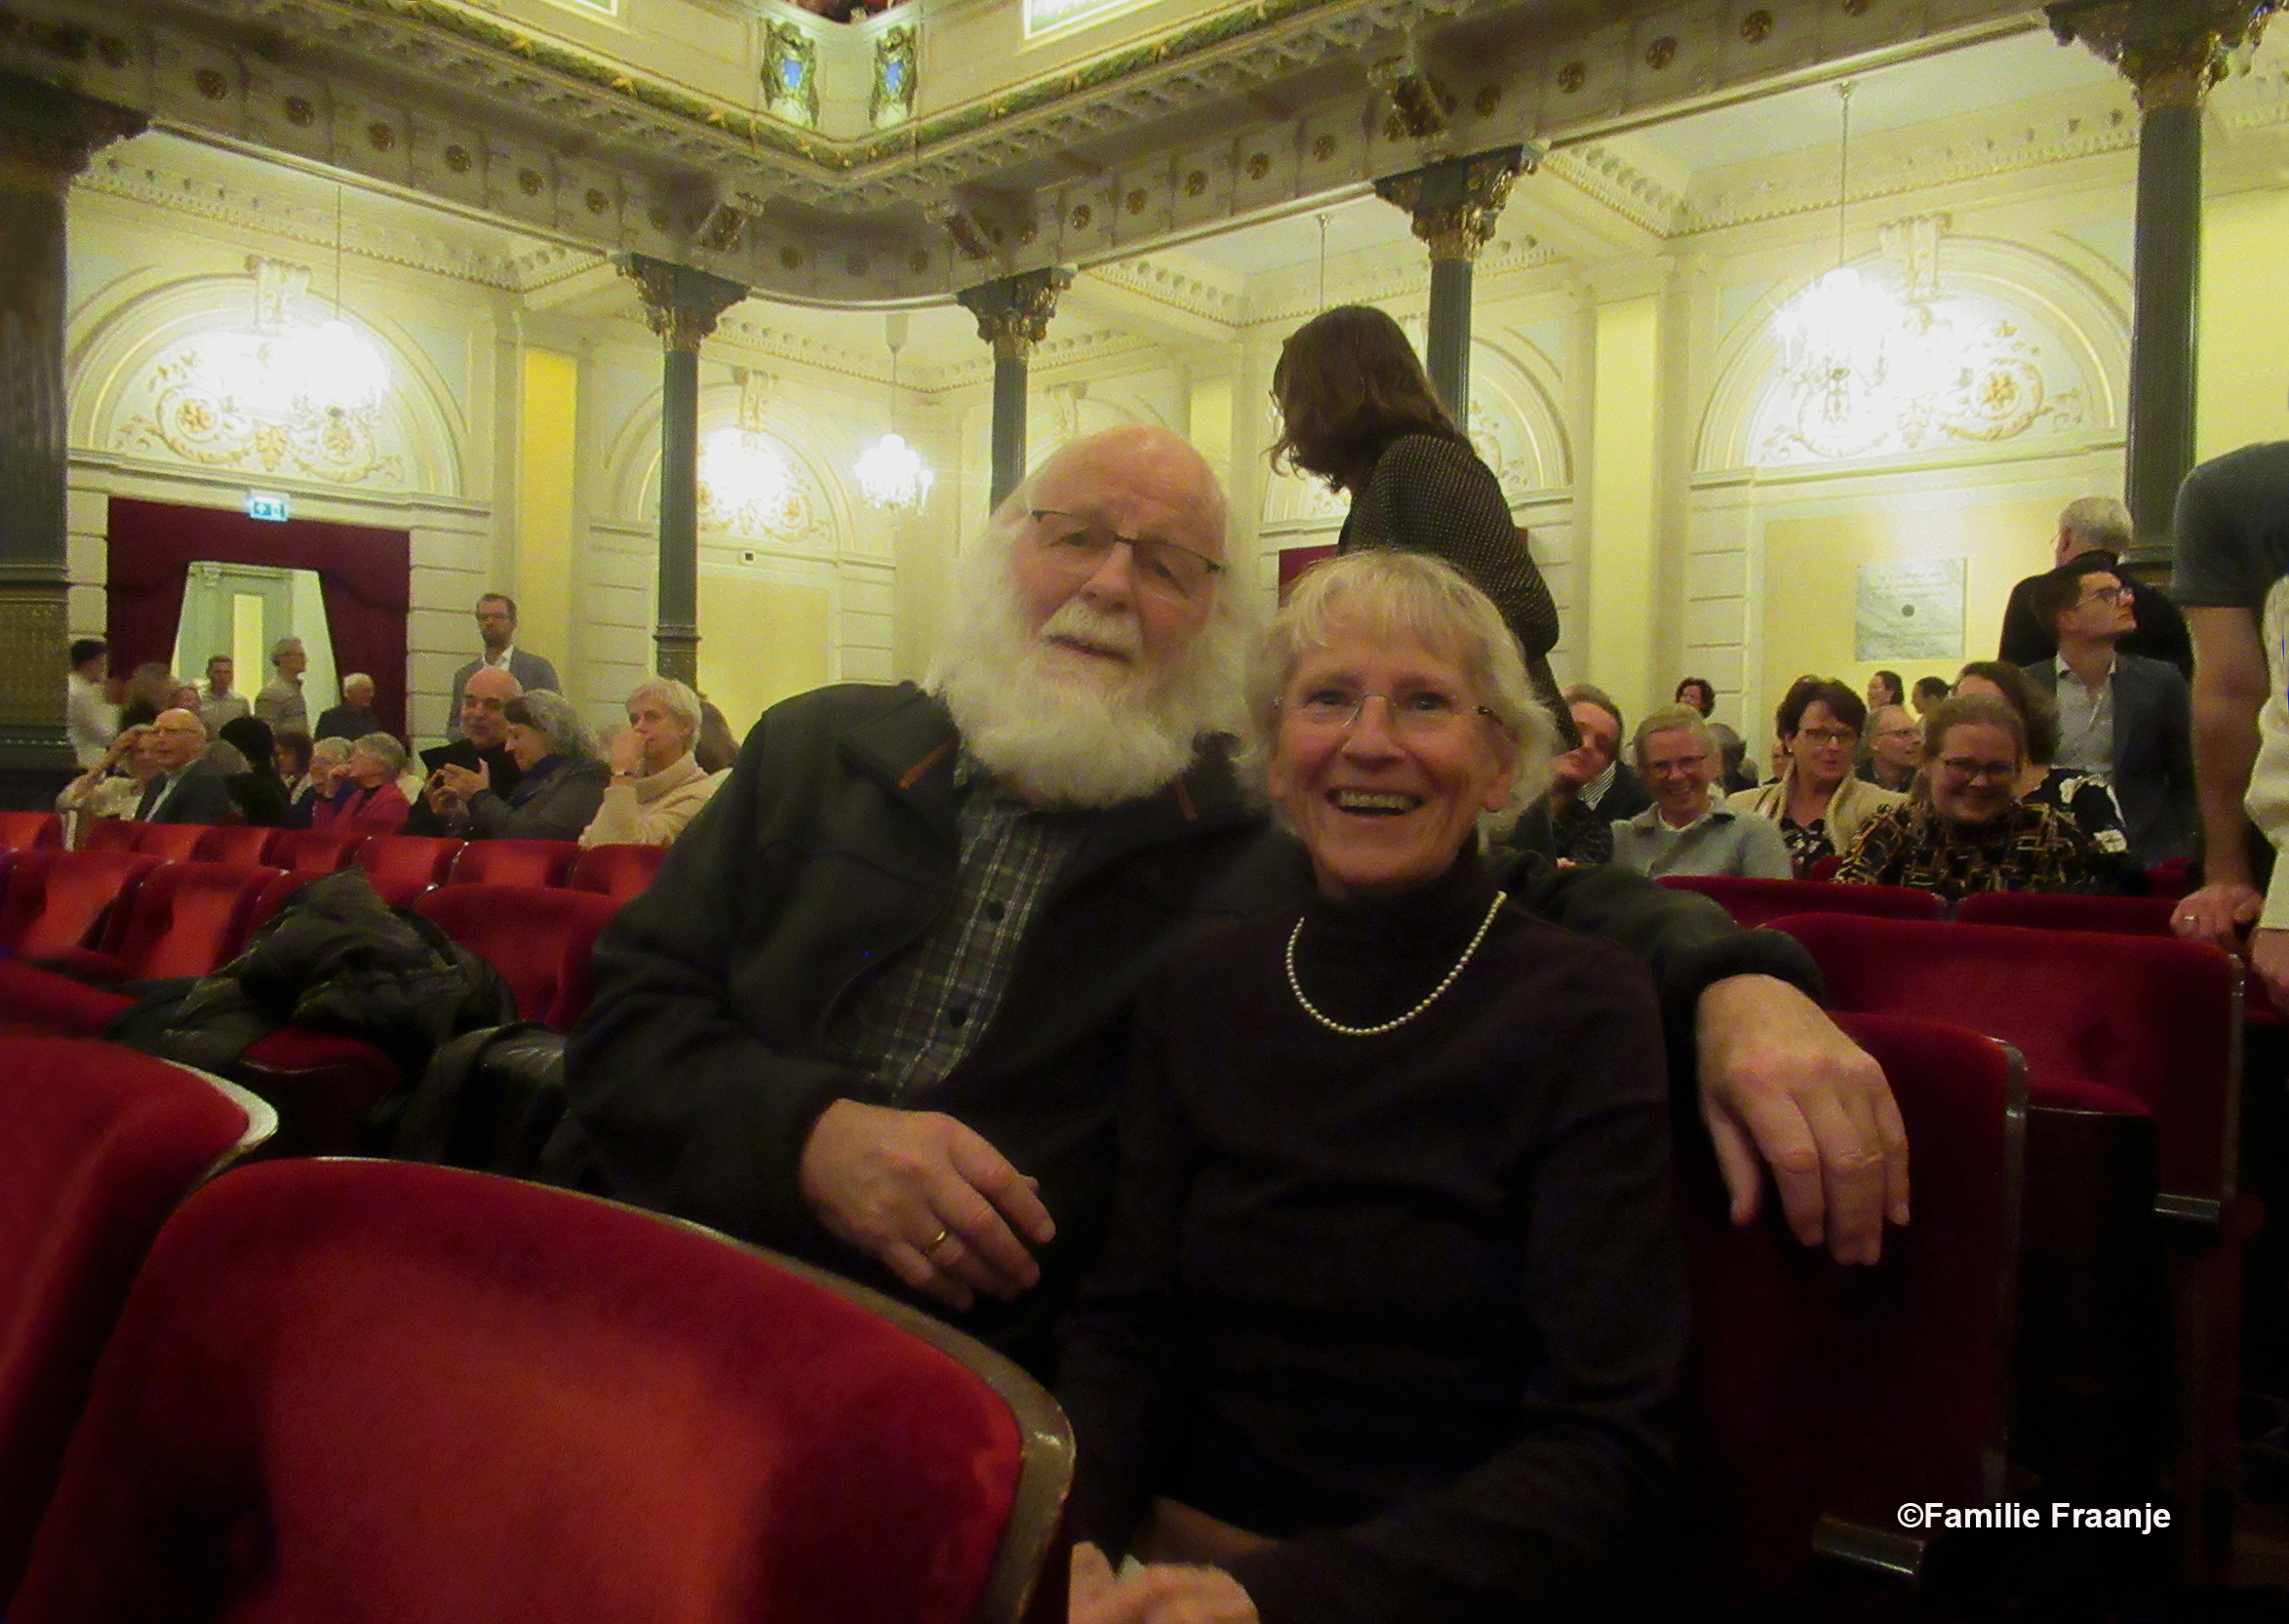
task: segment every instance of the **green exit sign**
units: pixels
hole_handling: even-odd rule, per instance
[[[286,522],[290,517],[289,498],[285,494],[250,491],[247,497],[246,512],[253,519],[274,522]]]

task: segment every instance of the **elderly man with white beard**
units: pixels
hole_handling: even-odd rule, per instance
[[[1166,431],[1129,426],[1067,446],[1006,502],[958,568],[949,641],[927,685],[841,685],[783,701],[756,725],[730,779],[599,942],[594,1004],[568,1046],[567,1116],[543,1159],[547,1176],[772,1245],[927,1304],[1039,1368],[1049,1326],[1097,1249],[1110,1214],[1113,1105],[1124,1076],[1133,996],[1153,957],[1196,924],[1285,904],[1309,885],[1308,869],[1237,774],[1230,744],[1257,629],[1243,591],[1224,590],[1224,500],[1200,455]],[[1885,1219],[1907,1221],[1906,1140],[1880,1071],[1804,997],[1811,967],[1786,938],[1735,930],[1712,904],[1627,874],[1565,870],[1526,857],[1511,893],[1556,923],[1601,931],[1652,960],[1679,1066],[1692,1069],[1738,1218],[1754,1212],[1768,1158],[1796,1234],[1851,1262],[1875,1259]]]

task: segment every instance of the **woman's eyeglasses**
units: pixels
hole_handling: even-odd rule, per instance
[[[1385,726],[1395,733],[1410,736],[1428,735],[1448,729],[1471,715],[1492,717],[1495,713],[1486,706],[1469,706],[1434,689],[1417,690],[1397,695],[1323,688],[1283,704],[1283,713],[1303,726],[1317,730],[1349,732],[1359,723],[1368,698],[1383,698],[1386,709]]]

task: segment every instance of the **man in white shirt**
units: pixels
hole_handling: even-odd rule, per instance
[[[105,688],[108,660],[107,646],[101,639],[76,639],[70,647],[71,669],[67,677],[67,731],[73,753],[83,770],[101,764],[117,732],[118,708],[109,701]]]
[[[207,683],[199,693],[199,714],[211,737],[217,735],[223,724],[250,714],[252,709],[248,698],[232,690],[235,670],[233,657],[217,654],[209,659],[206,666]]]
[[[1777,826],[1768,818],[1715,802],[1712,792],[1717,770],[1717,752],[1706,721],[1691,706],[1674,705],[1650,713],[1639,723],[1631,744],[1638,771],[1653,802],[1640,814],[1612,821],[1613,862],[1656,878],[1670,874],[1791,879],[1790,853]]]

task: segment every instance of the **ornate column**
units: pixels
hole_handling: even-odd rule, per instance
[[[2236,49],[2255,46],[2274,0],[2065,0],[2045,12],[2061,43],[2080,42],[2120,70],[2136,90],[2141,119],[2133,280],[2133,321],[2125,489],[2137,532],[2127,562],[2145,578],[2166,581],[2173,558],[2171,524],[2177,488],[2192,462],[2195,400],[2195,330],[2199,269],[2203,101]]]
[[[1534,171],[1542,150],[1516,144],[1467,157],[1444,160],[1376,181],[1376,194],[1411,215],[1413,234],[1430,248],[1432,266],[1426,367],[1436,390],[1458,422],[1467,425],[1472,295],[1476,255],[1492,236],[1499,214],[1518,176]]]
[[[990,506],[997,508],[1024,478],[1026,459],[1028,360],[1033,347],[1044,338],[1059,294],[1072,283],[1073,271],[1055,266],[987,282],[959,293],[959,301],[976,317],[980,338],[991,344],[995,360],[992,428],[992,475]]]
[[[641,291],[650,327],[663,340],[663,368],[655,660],[658,674],[696,686],[698,634],[696,619],[697,367],[699,349],[724,310],[747,297],[748,288],[696,269],[636,254],[614,255],[613,262]]]
[[[38,83],[0,74],[0,805],[47,808],[73,767],[64,726],[67,620],[66,512],[68,423],[64,370],[67,192],[95,149],[144,128],[142,115]]]

